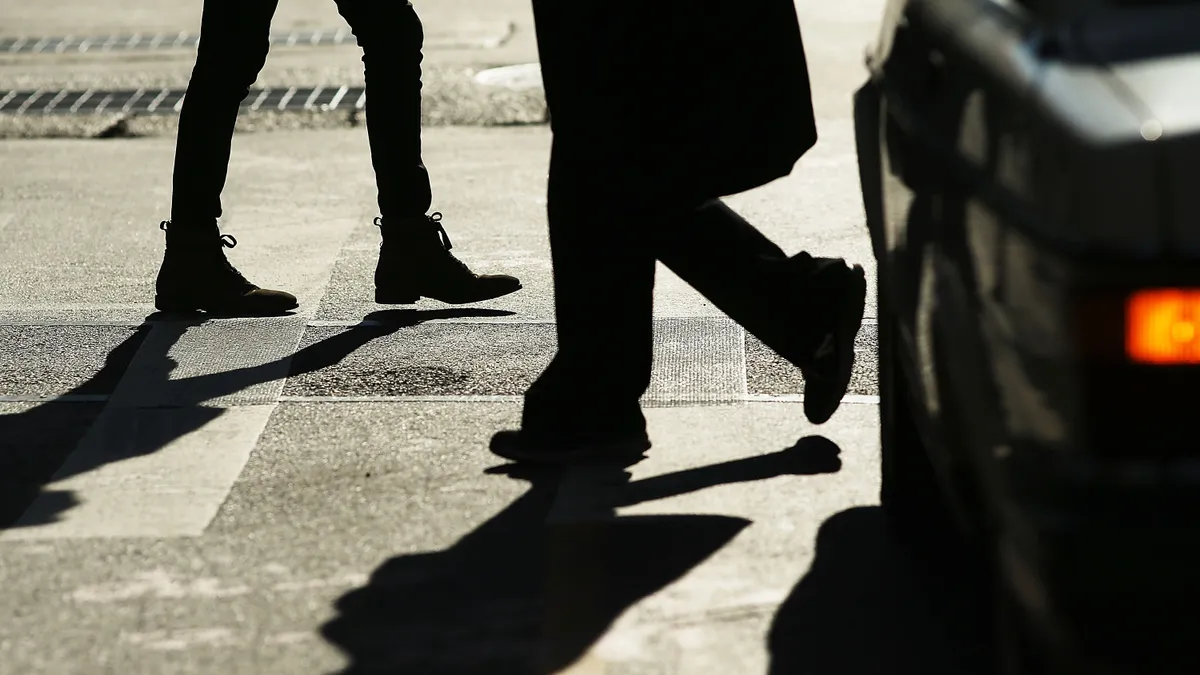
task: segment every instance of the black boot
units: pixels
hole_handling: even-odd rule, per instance
[[[506,295],[521,289],[520,280],[508,275],[475,274],[451,253],[452,244],[440,223],[441,214],[436,212],[431,215],[400,219],[376,219],[375,224],[381,229],[382,241],[375,277],[377,304],[412,304],[425,297],[451,304],[461,304],[485,301]]]
[[[225,257],[224,248],[233,248],[237,242],[231,235],[221,235],[216,225],[181,226],[164,221],[159,226],[166,234],[166,252],[157,278],[155,307],[162,312],[191,312],[199,310],[225,316],[267,316],[281,314],[298,306],[297,299],[289,293],[263,289],[249,282]]]

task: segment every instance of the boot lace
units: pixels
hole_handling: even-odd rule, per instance
[[[231,281],[235,282],[239,285],[250,285],[249,281],[238,271],[226,257],[222,249],[227,248],[231,249],[237,246],[237,240],[233,235],[227,234],[221,234],[218,238],[221,247],[216,249],[216,254],[220,261],[224,270],[229,276]],[[162,221],[160,224],[160,230],[167,231],[170,221]]]
[[[453,246],[447,232],[441,224],[442,216],[441,212],[433,212],[427,217],[429,222],[432,224],[439,235],[439,237],[447,251],[451,250]]]
[[[440,243],[446,253],[442,258],[442,263],[447,263],[464,275],[472,277],[475,276],[468,266],[451,253],[448,252],[454,247],[451,240],[441,223],[442,215],[440,212],[433,212],[424,218],[431,225],[433,230],[437,233]],[[383,219],[380,216],[373,219],[375,225],[382,228]]]
[[[441,224],[442,216],[441,212],[435,212],[424,217],[434,228],[439,237],[439,240],[445,250],[450,251],[453,247],[452,242],[444,228]],[[382,217],[375,217],[373,221],[374,225],[381,228],[383,221]]]

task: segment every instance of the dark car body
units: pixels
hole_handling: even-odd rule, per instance
[[[1200,337],[1193,334],[1191,311],[1200,322],[1200,183],[1200,2],[1084,2],[973,0],[890,0],[877,43],[868,51],[869,80],[854,100],[864,207],[878,265],[884,508],[915,527],[934,509],[949,505],[958,523],[985,543],[996,566],[1001,596],[1039,659],[1092,673],[1198,672],[1200,660],[1189,656],[1200,600]]]

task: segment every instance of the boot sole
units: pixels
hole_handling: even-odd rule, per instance
[[[376,289],[375,294],[375,303],[384,305],[413,304],[417,303],[422,297],[453,305],[476,303],[503,297],[517,291],[522,290],[522,285],[515,288],[493,295],[478,296],[467,299],[450,300],[428,295],[422,295],[405,292],[383,291]]]
[[[289,306],[276,308],[269,312],[261,311],[254,312],[239,308],[205,307],[196,303],[185,303],[164,298],[156,294],[155,301],[155,307],[159,312],[176,314],[205,313],[217,316],[240,317],[276,316],[297,308],[300,303],[293,303]]]

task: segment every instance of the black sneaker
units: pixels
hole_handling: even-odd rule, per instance
[[[224,249],[236,246],[237,240],[229,234],[222,235],[215,224],[182,226],[163,220],[159,228],[166,232],[166,251],[156,282],[155,307],[162,312],[192,312],[199,311],[226,316],[268,316],[282,314],[299,306],[295,296],[282,291],[263,289],[249,282],[225,257]]]
[[[566,436],[531,434],[523,430],[505,430],[497,433],[491,438],[490,449],[493,454],[508,460],[533,464],[565,466],[581,464],[617,462],[630,466],[643,458],[644,452],[652,446],[645,433],[637,434],[605,436]]]
[[[820,306],[829,308],[825,327],[810,354],[800,365],[805,384],[803,405],[806,417],[814,424],[823,424],[835,413],[847,391],[855,359],[854,342],[861,325],[865,305],[866,287],[865,272],[860,265],[848,266],[841,260],[821,259],[817,270],[813,273],[810,287],[820,298]]]
[[[475,274],[451,253],[452,244],[441,223],[441,214],[436,212],[432,215],[401,219],[374,219],[382,234],[379,259],[375,275],[375,302],[381,304],[412,304],[425,297],[451,304],[473,303],[494,299],[522,289],[520,280],[508,275]]]

